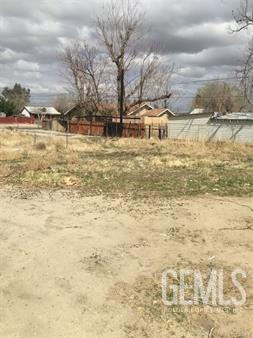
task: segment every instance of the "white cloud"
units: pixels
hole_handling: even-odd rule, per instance
[[[37,63],[32,62],[28,62],[24,60],[18,60],[14,66],[15,69],[19,71],[30,72],[39,72],[40,70],[40,65]]]
[[[8,48],[5,49],[1,51],[0,49],[0,63],[10,62],[11,61],[15,58],[17,54],[15,52]]]

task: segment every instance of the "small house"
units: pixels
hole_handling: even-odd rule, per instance
[[[61,116],[61,113],[57,111],[54,107],[43,107],[29,106],[25,106],[22,110],[20,114],[22,116],[28,117],[30,118],[32,117],[36,119],[53,119],[53,118]]]

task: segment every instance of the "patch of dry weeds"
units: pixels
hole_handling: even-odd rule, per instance
[[[1,165],[0,174],[0,179],[8,178],[8,183],[19,183],[44,187],[52,185],[62,187],[67,182],[66,177],[70,177],[75,184],[66,184],[66,186],[72,186],[96,191],[117,192],[157,193],[165,195],[193,195],[207,193],[238,195],[251,194],[253,190],[253,146],[224,142],[204,142],[169,140],[161,142],[157,140],[121,139],[111,139],[82,137],[73,139],[69,136],[68,148],[64,137],[38,137],[37,144],[43,141],[43,149],[35,148],[33,136],[13,131],[1,131],[0,156]]]

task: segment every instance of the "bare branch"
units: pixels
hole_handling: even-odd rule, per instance
[[[104,98],[105,94],[106,73],[108,65],[108,61],[95,47],[90,47],[84,42],[76,42],[70,47],[65,49],[62,54],[62,61],[69,75],[69,77],[73,90],[76,94],[77,98],[77,103],[81,106],[87,108],[88,111],[96,111],[98,106]]]
[[[171,98],[172,94],[173,93],[168,93],[170,94],[161,95],[163,96],[153,98],[151,97],[147,97],[140,100],[140,99],[137,100],[132,102],[132,103],[127,106],[127,110],[131,109],[133,107],[140,105],[145,102],[150,102],[150,103],[159,101],[163,100],[167,100]]]
[[[238,26],[235,30],[234,28],[234,32],[239,32],[244,30],[253,25],[253,5],[251,2],[250,4],[248,0],[242,0],[241,3],[240,8],[235,12],[233,12],[233,16]]]

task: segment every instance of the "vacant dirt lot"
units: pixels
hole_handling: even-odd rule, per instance
[[[37,137],[12,130],[0,130],[0,337],[19,338],[139,337],[230,338],[253,337],[252,326],[253,304],[253,248],[253,146],[225,143],[116,139],[111,140],[80,137],[68,138],[39,133]],[[247,295],[247,302],[240,308],[202,305],[187,307],[181,305],[166,307],[162,301],[162,272],[168,268],[179,270],[184,268],[199,269],[207,283],[211,271],[224,269],[224,299],[240,298],[230,279],[231,272],[237,268],[244,269],[248,278],[240,280]],[[174,278],[174,284],[179,285],[179,278]]]
[[[133,200],[129,198],[103,196],[83,197],[77,192],[66,191],[30,193],[26,190],[4,187],[0,192],[0,336],[7,338],[39,338],[120,337],[207,337],[252,337],[253,295],[252,283],[253,261],[253,198],[207,197]],[[247,292],[247,303],[234,313],[232,309],[219,308],[217,313],[215,308],[199,307],[202,313],[172,313],[163,304],[161,298],[161,273],[168,267],[172,268],[192,267],[207,271],[215,267],[230,271],[237,267],[244,269],[248,274],[248,278],[242,283]],[[229,296],[231,289],[225,287],[225,294]]]

